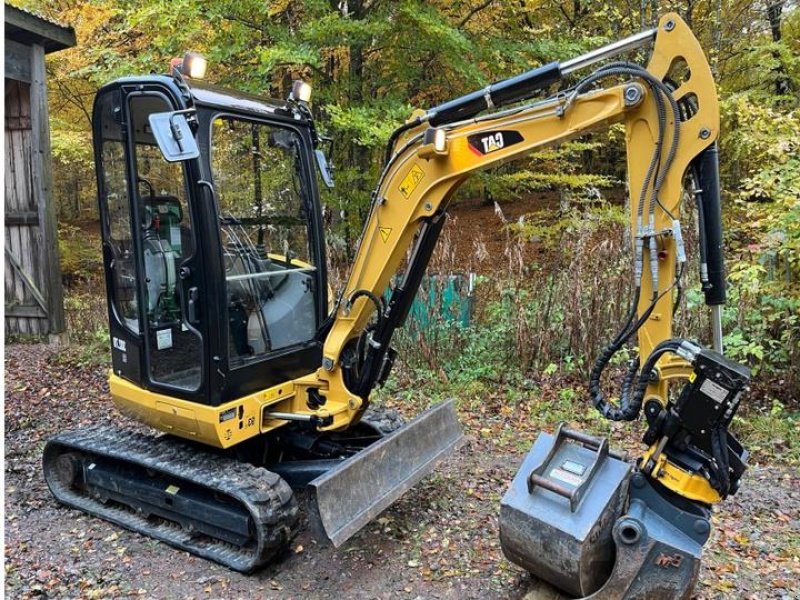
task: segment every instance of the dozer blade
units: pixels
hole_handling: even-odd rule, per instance
[[[308,488],[309,519],[317,539],[328,540],[337,548],[434,469],[439,462],[463,443],[464,437],[457,418],[453,401],[450,400],[426,411],[410,423],[370,446],[309,483]]]

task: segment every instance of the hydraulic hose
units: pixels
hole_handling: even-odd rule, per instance
[[[600,388],[600,380],[603,372],[611,359],[622,346],[632,333],[629,330],[636,314],[641,289],[637,287],[630,307],[622,328],[612,342],[604,349],[596,360],[590,378],[589,390],[595,406],[602,402],[603,397]]]
[[[384,323],[385,315],[385,304],[383,300],[368,290],[364,289],[359,289],[351,294],[347,301],[350,306],[360,297],[366,297],[375,305],[377,322],[374,327],[365,327],[358,339],[355,346],[353,359],[354,365],[347,367],[346,384],[350,387],[360,378],[360,374],[363,366],[366,342],[367,338],[374,329],[380,329]]]
[[[579,92],[603,77],[617,75],[626,75],[633,76],[643,79],[656,93],[654,97],[658,114],[659,130],[658,151],[663,143],[663,130],[666,125],[666,112],[663,98],[667,98],[673,117],[673,137],[664,162],[664,169],[660,169],[655,181],[648,211],[652,216],[656,202],[660,204],[658,194],[676,156],[680,133],[681,112],[679,105],[672,95],[670,88],[662,81],[655,77],[642,67],[633,63],[621,62],[616,62],[603,67],[579,83],[576,88]],[[657,160],[650,165],[642,192],[646,190],[654,169],[658,168]],[[667,213],[673,218],[671,214],[662,206]]]
[[[629,367],[629,371],[625,378],[618,408],[608,403],[601,389],[601,376],[611,359],[627,340],[643,326],[663,296],[672,290],[676,283],[672,285],[654,299],[634,325],[622,331],[601,353],[596,360],[590,375],[589,392],[592,403],[605,417],[616,421],[625,420],[629,421],[637,418],[641,408],[641,400],[637,407],[629,397],[629,393],[634,379],[628,380],[634,367]],[[676,342],[680,344],[683,340],[673,339],[662,343]],[[644,366],[640,373],[646,373]],[[654,354],[659,346],[652,350]],[[652,353],[648,360],[652,357]]]
[[[637,232],[635,246],[634,274],[637,285],[640,283],[643,270],[644,240],[649,237],[650,268],[654,299],[658,293],[659,283],[657,249],[655,237],[655,205],[659,204],[671,218],[674,218],[658,199],[658,194],[676,154],[679,137],[680,115],[678,106],[666,85],[639,65],[623,62],[616,62],[603,67],[577,84],[575,88],[576,92],[584,90],[595,82],[606,77],[622,75],[633,76],[644,80],[652,90],[656,108],[659,131],[656,146],[643,182],[637,206]],[[673,137],[662,170],[660,166],[666,125],[666,110],[663,96],[667,96],[673,115]],[[655,176],[648,206],[648,221],[646,231],[644,225],[644,208],[647,192]]]
[[[387,143],[384,158],[384,168],[387,167],[391,159],[395,143],[401,134],[419,125],[424,120],[417,118],[400,126],[393,131]]]
[[[383,298],[380,298],[367,289],[359,289],[350,295],[347,302],[352,305],[359,297],[366,297],[375,305],[377,320],[376,328],[380,330],[384,323],[385,304]],[[367,326],[361,333],[358,343],[358,347],[359,349],[363,348],[363,341],[370,330]]]
[[[655,104],[659,131],[655,148],[642,185],[637,206],[637,233],[635,245],[634,274],[636,285],[636,297],[620,331],[614,339],[601,353],[594,365],[590,377],[589,391],[593,403],[604,416],[613,420],[632,420],[638,417],[644,392],[637,400],[637,393],[631,399],[631,390],[636,377],[636,360],[629,367],[623,380],[619,407],[612,406],[605,399],[600,389],[601,376],[613,356],[634,333],[638,331],[652,312],[660,298],[679,283],[681,270],[672,286],[659,295],[658,261],[655,234],[655,207],[657,203],[674,221],[673,216],[659,200],[658,195],[677,153],[680,131],[680,109],[668,86],[641,66],[625,62],[616,62],[603,67],[577,84],[574,89],[578,94],[597,81],[606,77],[623,75],[640,78],[652,89]],[[643,272],[644,246],[647,237],[653,294],[651,304],[635,324],[631,326],[639,300],[641,277]],[[666,112],[667,102],[673,116],[672,140],[661,168],[661,162],[667,121]],[[648,222],[645,231],[644,218],[645,203],[647,204]],[[647,194],[652,181],[652,189],[648,203]],[[642,368],[642,374],[650,372]]]
[[[352,293],[348,299],[349,304],[354,303],[359,297],[366,297],[375,305],[379,321],[383,318],[383,312],[385,308],[383,299],[378,297],[370,291],[365,289],[359,289]]]
[[[650,376],[654,369],[658,360],[666,353],[675,353],[685,340],[678,338],[663,341],[655,347],[642,366],[637,385],[628,407],[628,412],[634,414],[634,418],[639,414],[647,387],[651,382]]]
[[[618,62],[604,66],[579,82],[574,89],[575,93],[579,93],[601,79],[618,75],[634,76],[644,79],[648,86],[655,92],[653,97],[655,102],[658,116],[659,133],[653,155],[644,179],[637,206],[637,230],[639,237],[643,232],[643,212],[647,191],[653,176],[659,164],[664,139],[665,119],[665,112],[663,100],[657,90],[657,80],[642,67],[631,63]],[[640,244],[637,239],[637,251],[639,250]]]
[[[623,408],[629,405],[630,392],[636,379],[639,369],[640,360],[637,353],[629,362],[628,369],[623,379],[621,390],[621,399],[620,404]]]

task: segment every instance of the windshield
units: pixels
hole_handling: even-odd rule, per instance
[[[298,133],[291,129],[231,116],[218,116],[212,124],[212,169],[218,204],[220,229],[226,273],[229,327],[229,355],[231,367],[246,364],[271,352],[313,339],[317,328],[316,296],[314,292],[315,271],[309,241],[310,208],[303,185],[302,141]]]

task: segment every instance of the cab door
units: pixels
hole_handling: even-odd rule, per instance
[[[210,266],[220,287],[215,312],[219,317],[219,345],[214,354],[220,358],[215,370],[225,378],[219,387],[221,402],[277,385],[313,372],[321,364],[321,343],[317,334],[327,314],[327,278],[321,213],[311,157],[313,153],[308,127],[300,127],[290,119],[263,120],[263,116],[205,109],[201,104],[199,119],[202,125],[199,140],[201,148],[205,145],[213,194],[216,222],[208,237],[208,247],[215,245],[218,250],[218,262]]]
[[[196,301],[203,287],[201,249],[197,242],[198,220],[190,182],[197,172],[196,161],[167,162],[161,153],[149,125],[150,114],[175,110],[176,104],[169,90],[155,84],[111,86],[97,95],[94,118],[95,151],[112,347],[113,371],[141,387],[179,398],[202,401],[206,384],[205,330],[200,313],[202,306]]]
[[[193,209],[190,161],[168,162],[160,151],[150,127],[150,114],[167,112],[175,109],[167,95],[157,89],[132,92],[127,97],[129,164],[137,255],[139,313],[148,387],[175,396],[197,399],[204,382],[204,338],[199,299],[202,287],[201,248],[197,242],[198,220]]]

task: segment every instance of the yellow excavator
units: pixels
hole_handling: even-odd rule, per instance
[[[297,490],[305,490],[310,524],[318,535],[338,546],[386,508],[464,441],[452,402],[438,404],[404,426],[394,414],[370,408],[370,392],[387,379],[396,354],[391,345],[393,332],[404,323],[446,218],[449,199],[470,173],[615,123],[624,123],[630,195],[634,292],[628,317],[596,363],[588,390],[593,403],[608,419],[634,420],[645,410],[647,452],[634,464],[609,449],[607,442],[564,427],[539,437],[501,504],[501,545],[509,559],[572,594],[600,597],[688,597],[696,581],[701,547],[709,536],[709,507],[737,490],[747,454],[727,429],[749,380],[749,370],[722,357],[720,311],[725,295],[716,140],[719,134],[719,109],[713,78],[699,43],[679,16],[669,13],[656,27],[566,62],[553,62],[414,115],[392,134],[348,280],[335,299],[328,288],[319,185],[334,183],[309,106],[311,87],[298,80],[286,101],[273,101],[204,84],[205,59],[190,52],[167,74],[120,78],[99,90],[94,103],[93,130],[112,356],[110,392],[119,410],[162,433],[100,425],[60,434],[47,442],[42,459],[46,481],[58,501],[240,571],[254,571],[284,550],[299,528]],[[713,349],[672,336],[673,298],[687,263],[680,218],[690,200],[699,212],[700,277],[713,324]],[[639,358],[630,361],[617,402],[605,398],[602,375],[614,354],[637,334]],[[652,45],[648,66],[610,59]],[[383,293],[403,264],[403,274],[390,293]]]

